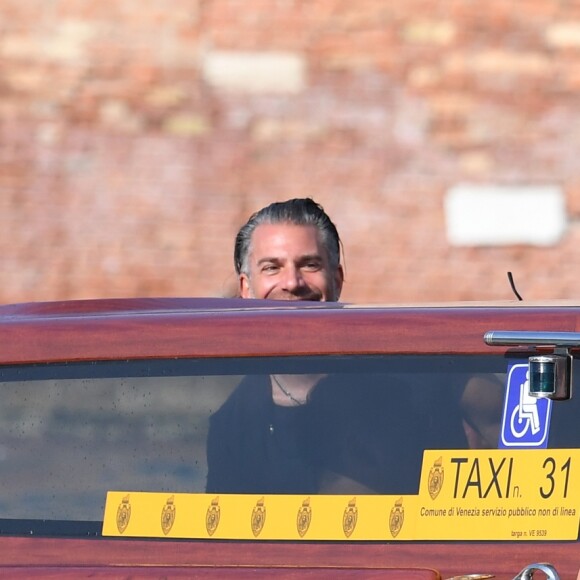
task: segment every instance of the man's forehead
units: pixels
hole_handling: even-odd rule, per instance
[[[260,259],[265,255],[275,256],[278,254],[288,254],[321,255],[325,254],[324,250],[317,227],[313,225],[299,225],[288,223],[277,223],[275,224],[261,224],[257,226],[253,233],[251,243],[251,252],[255,258]]]
[[[266,223],[258,225],[253,232],[252,239],[253,243],[265,243],[282,242],[295,243],[314,242],[316,245],[320,243],[318,228],[313,225],[300,225],[282,222],[272,224]]]

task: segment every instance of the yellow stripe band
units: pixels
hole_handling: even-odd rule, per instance
[[[399,541],[414,540],[577,540],[580,520],[580,450],[491,450],[425,451],[418,495],[258,495],[163,493],[110,491],[107,495],[103,525],[103,536],[260,540],[366,540]]]

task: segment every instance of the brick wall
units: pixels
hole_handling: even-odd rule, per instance
[[[463,0],[387,2],[380,0],[98,0],[3,0],[0,9],[0,302],[99,297],[223,295],[232,290],[232,237],[251,212],[274,200],[309,194],[322,203],[339,227],[346,251],[347,282],[342,299],[359,302],[513,299],[505,272],[511,270],[525,299],[574,298],[580,295],[580,277],[575,274],[580,255],[580,3],[551,0],[489,0],[484,4]],[[559,187],[566,197],[567,221],[563,237],[552,246],[452,246],[446,234],[445,193],[460,183]]]

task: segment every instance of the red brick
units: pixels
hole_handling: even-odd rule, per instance
[[[342,231],[347,262],[347,279],[343,299],[358,302],[513,299],[505,272],[511,270],[525,299],[578,297],[580,282],[572,267],[580,258],[580,233],[576,224],[580,210],[578,51],[574,46],[547,46],[546,30],[580,19],[579,3],[557,3],[552,0],[490,0],[483,11],[477,2],[421,0],[404,2],[325,0],[174,0],[169,10],[165,1],[114,0],[52,2],[4,0],[0,60],[0,249],[3,253],[1,302],[107,296],[228,294],[236,290],[232,270],[233,236],[251,212],[275,199],[309,194],[322,202]],[[453,248],[446,241],[442,198],[447,188],[463,181],[561,185],[566,192],[570,223],[565,236],[556,247]],[[306,83],[298,95],[230,94],[205,84],[199,66],[207,49],[256,52],[291,51],[306,59]],[[550,267],[538,272],[537,263],[549,263]],[[430,21],[440,28],[421,28]]]

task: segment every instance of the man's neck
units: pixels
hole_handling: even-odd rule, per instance
[[[275,374],[271,376],[272,395],[273,401],[276,405],[290,407],[303,405],[308,402],[308,397],[311,391],[321,379],[322,375],[283,375]]]

